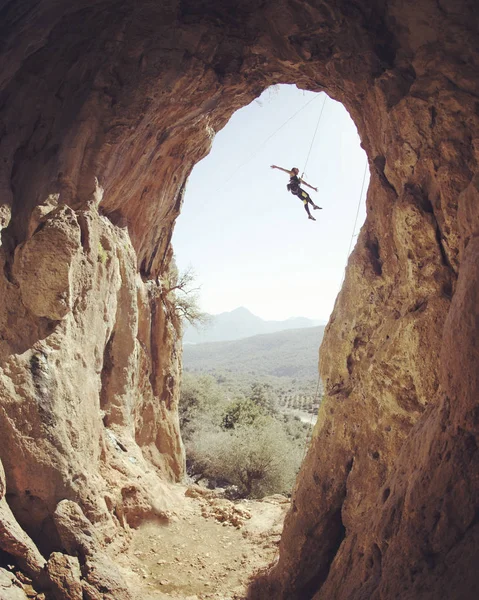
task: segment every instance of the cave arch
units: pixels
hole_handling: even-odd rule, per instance
[[[89,504],[75,479],[84,466],[76,448],[78,434],[92,462],[104,460],[102,425],[82,411],[79,396],[65,394],[62,377],[39,347],[55,327],[68,340],[69,309],[94,322],[115,291],[118,304],[116,318],[104,317],[96,343],[83,357],[85,371],[101,375],[101,393],[112,394],[111,419],[118,427],[130,427],[144,457],[174,478],[180,476],[181,443],[174,432],[175,378],[178,374],[178,351],[168,318],[151,283],[135,292],[125,282],[134,257],[145,282],[161,278],[169,266],[171,230],[180,209],[185,182],[192,167],[209,149],[209,131],[222,128],[233,111],[274,83],[293,83],[312,91],[323,91],[346,106],[356,123],[371,169],[367,221],[349,263],[346,279],[327,330],[321,367],[327,395],[282,537],[280,562],[264,584],[280,598],[433,598],[445,594],[472,597],[478,577],[470,566],[477,557],[477,362],[477,253],[478,27],[473,2],[346,2],[224,2],[183,0],[159,3],[148,0],[78,2],[62,8],[53,0],[10,2],[1,0],[0,177],[4,309],[1,315],[3,387],[9,421],[3,419],[2,458],[11,490],[18,496],[17,519],[25,509],[25,476],[37,464],[27,452],[23,469],[11,459],[21,445],[8,423],[26,418],[9,387],[20,390],[19,373],[27,373],[28,399],[54,420],[29,423],[31,436],[44,439],[46,456],[67,456],[68,474],[50,460],[47,485],[35,483],[43,520],[63,497],[82,500],[88,518],[100,520],[98,506]],[[69,272],[86,267],[80,252],[95,254],[98,243],[106,253],[105,264],[119,272],[115,286],[93,300],[90,292],[107,273],[98,259],[93,280],[70,289]],[[129,364],[133,352],[161,407],[147,423],[142,421],[137,379],[124,379],[115,366]],[[29,268],[40,243],[64,249],[60,263],[68,267],[62,277],[52,277],[42,294],[36,294],[32,278],[51,273],[48,257],[38,275]],[[136,250],[121,259],[107,247],[108,234]],[[61,416],[61,405],[74,396],[75,424]],[[92,382],[85,392],[94,407],[100,392]],[[101,210],[111,226],[93,212],[101,199]],[[72,351],[71,364],[80,364],[80,356]]]
[[[369,181],[367,159],[353,122],[343,106],[321,94],[306,92],[290,85],[279,85],[268,89],[257,99],[235,113],[225,127],[216,135],[209,155],[195,166],[189,178],[181,214],[176,221],[172,241],[176,263],[181,270],[194,268],[196,284],[201,283],[201,303],[207,312],[216,314],[242,306],[267,319],[283,319],[298,313],[326,322],[342,283],[347,258],[365,217],[365,197]],[[304,177],[309,183],[318,186],[318,193],[311,192],[312,199],[326,210],[312,212],[318,222],[305,224],[308,215],[302,206],[286,189],[287,176],[269,168],[271,162],[281,165],[299,164],[303,171],[310,147],[309,160]],[[199,332],[189,338],[187,325],[185,340],[209,340]],[[314,304],[307,304],[307,298],[314,298]],[[317,352],[310,359],[317,364]],[[318,134],[312,139],[319,122]]]

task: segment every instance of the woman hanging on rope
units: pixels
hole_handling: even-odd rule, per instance
[[[288,191],[297,196],[302,200],[309,219],[317,220],[311,215],[308,204],[313,206],[314,210],[323,208],[316,205],[312,200],[308,193],[300,187],[301,183],[317,192],[317,188],[310,185],[299,177],[299,169],[295,167],[290,170],[271,164],[271,168],[280,170],[290,175],[290,180],[287,186]]]

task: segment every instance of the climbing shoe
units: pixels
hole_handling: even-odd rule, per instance
[[[316,219],[311,215],[309,215],[308,218],[315,221]]]
[[[314,208],[314,210],[318,209],[322,209],[323,208],[315,205]]]

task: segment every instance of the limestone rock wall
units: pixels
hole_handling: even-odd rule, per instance
[[[54,0],[0,2],[0,225],[1,230],[0,385],[0,456],[5,467],[6,499],[14,516],[47,555],[53,550],[83,548],[83,571],[88,572],[85,546],[80,535],[69,541],[68,531],[85,518],[107,536],[162,510],[152,498],[168,500],[160,479],[178,480],[182,473],[182,453],[175,413],[180,356],[173,312],[160,287],[172,260],[171,235],[191,167],[208,152],[212,138],[233,112],[273,83],[293,83],[314,91],[324,90],[345,105],[356,122],[371,170],[368,213],[324,339],[320,368],[327,394],[298,483],[282,540],[278,565],[250,592],[260,598],[327,599],[474,597],[477,593],[477,484],[477,283],[479,91],[478,20],[471,1],[393,0],[388,3],[344,0],[240,2],[127,0],[61,3]],[[74,577],[76,566],[53,554],[49,559],[52,582],[61,565]],[[101,586],[91,575],[85,586]]]
[[[58,502],[66,499],[77,503],[86,516],[106,538],[111,538],[120,526],[135,526],[145,518],[164,517],[171,500],[163,481],[179,481],[183,474],[183,450],[178,428],[177,391],[181,357],[176,318],[166,317],[175,309],[162,292],[160,283],[142,280],[137,270],[136,257],[127,232],[99,214],[95,202],[84,210],[74,211],[54,197],[38,207],[42,215],[39,222],[31,222],[27,239],[16,247],[10,271],[6,265],[5,252],[1,249],[2,262],[0,326],[2,330],[0,384],[0,453],[7,476],[6,498],[18,521],[45,553],[62,547],[53,519]]]

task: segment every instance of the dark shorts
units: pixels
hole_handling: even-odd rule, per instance
[[[291,190],[292,194],[297,196],[302,200],[304,204],[306,204],[310,201],[311,201],[309,194],[305,191],[300,188],[299,189],[295,191]]]

